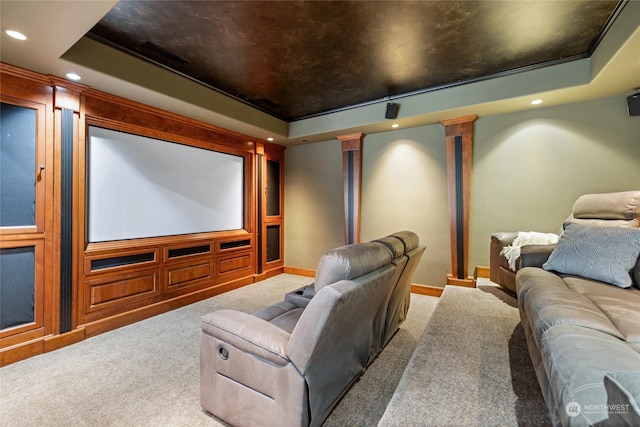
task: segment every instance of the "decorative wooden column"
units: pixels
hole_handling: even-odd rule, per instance
[[[345,244],[359,243],[360,239],[360,220],[362,161],[362,144],[365,133],[355,133],[336,137],[342,142],[343,162],[344,200],[345,224]]]
[[[45,343],[47,351],[79,341],[83,338],[83,331],[74,330],[76,325],[74,313],[79,303],[73,299],[77,294],[78,272],[83,268],[78,262],[78,249],[84,247],[84,237],[78,234],[77,220],[84,217],[84,196],[80,194],[79,186],[84,184],[78,176],[80,158],[84,158],[84,138],[81,138],[79,124],[82,92],[86,90],[88,86],[52,76],[49,77],[54,87],[54,112],[56,132],[54,137],[56,154],[55,167],[55,188],[59,190],[54,202],[55,216],[60,220],[55,226],[57,239],[56,252],[60,262],[55,265],[56,276],[59,280],[59,287],[56,292],[59,302],[59,308],[56,313],[60,336]],[[82,213],[78,214],[79,209]]]
[[[475,287],[475,280],[468,275],[469,220],[470,214],[470,200],[471,178],[473,133],[473,123],[477,118],[476,114],[442,121],[441,122],[445,129],[449,207],[451,246],[452,274],[447,276],[447,284],[471,287]]]

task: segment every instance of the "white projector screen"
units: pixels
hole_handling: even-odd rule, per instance
[[[97,242],[237,229],[243,228],[244,170],[244,157],[96,127],[90,125],[88,145],[88,242]]]

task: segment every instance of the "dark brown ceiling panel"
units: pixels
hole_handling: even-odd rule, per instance
[[[324,1],[146,1],[129,0],[118,3],[91,31],[88,36],[162,66],[236,98],[281,119],[292,121],[383,99],[491,77],[497,75],[589,56],[611,18],[622,3],[617,1]]]

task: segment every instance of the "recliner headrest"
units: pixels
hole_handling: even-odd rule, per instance
[[[398,238],[391,236],[387,236],[380,239],[373,240],[373,242],[378,242],[383,244],[389,248],[393,255],[393,259],[402,256],[405,252],[405,246],[403,242]]]
[[[578,198],[574,204],[572,213],[574,218],[581,219],[629,220],[640,217],[640,191],[625,191],[612,193],[590,194],[583,195]]]
[[[391,250],[386,246],[379,242],[369,242],[348,245],[337,248],[331,250],[321,257],[316,271],[315,284],[315,289],[316,293],[325,286],[341,280],[348,280],[356,278],[366,274],[384,266],[390,263],[393,257]]]
[[[410,231],[401,231],[389,235],[398,239],[402,241],[404,245],[404,254],[416,248],[419,244],[419,237],[414,233]]]

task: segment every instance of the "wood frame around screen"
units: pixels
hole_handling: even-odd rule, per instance
[[[157,313],[253,282],[256,269],[256,225],[255,150],[258,140],[162,110],[88,88],[80,93],[80,122],[76,150],[77,166],[74,209],[77,220],[76,246],[78,251],[77,274],[73,328],[83,327],[85,338]],[[238,156],[244,159],[243,184],[243,228],[237,230],[217,231],[171,236],[148,237],[114,241],[89,243],[88,238],[87,195],[88,187],[87,150],[89,125]],[[159,255],[154,263],[120,267],[99,272],[90,270],[88,260],[120,255],[140,251],[150,251],[160,254],[168,247],[197,245],[207,241],[215,248],[223,241],[247,240],[249,245],[229,253],[215,251],[207,261],[210,267],[209,276],[194,279],[181,288],[167,285],[172,266],[190,269],[187,274],[197,275],[197,265],[186,262],[168,262]],[[103,283],[122,290],[121,295],[114,295],[113,304],[91,305],[96,299],[94,292],[103,292],[95,287]],[[196,264],[202,262],[202,257],[197,256],[192,258]],[[145,292],[136,293],[136,286]],[[131,294],[126,288],[131,286]]]
[[[244,191],[243,198],[243,230],[248,233],[252,233],[254,217],[252,200],[253,162],[253,142],[248,141],[239,147],[228,143],[209,140],[204,140],[205,137],[217,137],[216,133],[202,132],[202,129],[194,128],[191,132],[189,127],[185,126],[177,129],[169,120],[165,129],[158,129],[130,123],[135,120],[136,115],[127,115],[127,122],[91,115],[87,112],[84,122],[81,126],[79,150],[80,168],[78,175],[83,177],[81,189],[83,198],[82,203],[82,213],[80,217],[84,219],[82,226],[83,247],[88,250],[98,249],[102,246],[112,247],[117,246],[117,242],[103,242],[89,243],[88,238],[88,216],[86,215],[87,191],[85,187],[88,182],[87,157],[88,132],[89,126],[95,126],[161,140],[238,156],[242,157],[244,161],[243,182]],[[159,236],[131,240],[140,241],[146,241],[156,239],[169,239],[173,236]],[[178,241],[188,235],[174,236]],[[140,123],[144,123],[145,116],[141,113]],[[172,114],[159,111],[155,114],[170,115]],[[197,233],[199,236],[218,232],[209,232],[205,233]],[[124,240],[125,245],[130,245],[131,241]],[[195,126],[196,122],[192,122],[190,126]],[[153,125],[158,125],[155,120]],[[108,94],[107,99],[112,98]],[[182,119],[190,122],[190,119]]]

